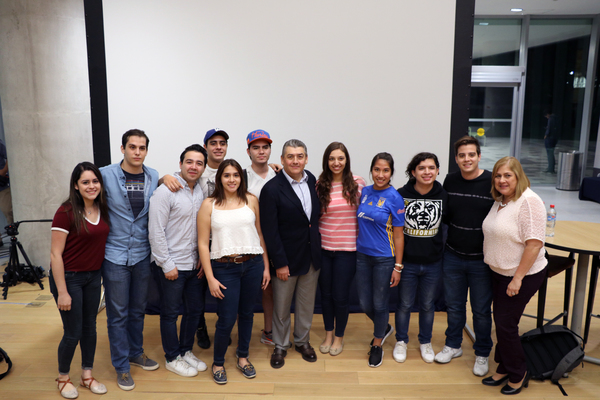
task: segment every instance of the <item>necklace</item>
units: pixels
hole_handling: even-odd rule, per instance
[[[500,208],[503,208],[507,206],[512,199],[512,196],[506,203],[502,203],[502,200],[500,203]]]

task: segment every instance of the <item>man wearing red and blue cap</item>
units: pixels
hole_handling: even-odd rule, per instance
[[[262,188],[268,181],[276,176],[276,173],[268,164],[271,153],[271,145],[272,141],[269,134],[263,130],[254,130],[248,134],[246,141],[248,146],[247,153],[250,158],[252,163],[245,170],[247,190],[258,198],[260,195]],[[272,286],[270,283],[262,294],[262,302],[264,317],[264,328],[261,335],[261,343],[269,345],[274,345],[272,337],[273,296]]]
[[[275,171],[269,167],[268,163],[271,153],[271,145],[272,141],[269,134],[263,130],[256,130],[249,133],[246,140],[248,146],[247,153],[253,163],[246,169],[247,173],[247,187],[248,191],[258,197],[264,184],[271,179],[276,176]]]

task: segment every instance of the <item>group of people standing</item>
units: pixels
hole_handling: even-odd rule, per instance
[[[411,309],[418,303],[420,353],[425,362],[447,363],[461,355],[462,330],[465,325],[467,297],[469,293],[476,337],[474,375],[485,376],[489,369],[488,358],[492,348],[492,300],[498,340],[495,358],[499,368],[482,383],[495,387],[508,380],[501,393],[517,394],[528,381],[523,351],[518,340],[518,322],[527,302],[540,286],[545,275],[543,251],[545,216],[542,200],[532,192],[518,160],[509,157],[499,160],[492,173],[479,168],[481,153],[478,141],[465,135],[454,146],[459,171],[448,175],[442,186],[436,179],[440,170],[437,155],[425,152],[415,155],[406,167],[407,183],[397,191],[390,183],[395,170],[393,157],[385,152],[375,155],[369,167],[373,185],[351,172],[350,154],[344,144],[334,141],[325,150],[319,179],[305,169],[309,153],[304,142],[293,138],[283,145],[280,164],[269,164],[272,140],[265,130],[252,131],[246,138],[251,165],[244,170],[234,159],[225,159],[230,135],[220,129],[212,129],[204,136],[204,145],[191,145],[180,154],[180,172],[158,179],[158,172],[143,165],[150,141],[142,130],[130,130],[122,136],[123,161],[100,169],[89,163],[79,163],[71,176],[70,195],[57,212],[52,225],[51,286],[66,331],[59,346],[58,388],[65,399],[79,395],[69,376],[70,364],[78,342],[82,352],[81,386],[101,395],[107,388],[92,377],[96,335],[96,313],[100,296],[101,276],[105,287],[111,359],[117,373],[117,385],[125,391],[135,388],[129,365],[153,371],[160,366],[143,352],[143,327],[147,290],[152,268],[158,271],[161,291],[160,326],[166,369],[182,376],[194,376],[209,367],[192,353],[195,333],[202,348],[210,347],[204,316],[205,291],[217,299],[217,316],[211,372],[215,383],[226,384],[225,357],[236,320],[238,326],[237,367],[245,378],[254,378],[257,372],[248,358],[256,296],[262,290],[264,325],[260,342],[274,345],[270,366],[282,368],[291,344],[291,305],[294,300],[293,348],[309,363],[318,359],[310,339],[317,285],[321,292],[325,336],[318,351],[335,356],[342,354],[349,311],[350,287],[355,278],[361,308],[374,324],[367,365],[378,368],[384,360],[383,343],[395,330],[389,322],[390,291],[398,290],[393,359],[400,363],[406,360]],[[436,355],[431,344],[435,305],[443,287],[449,319],[444,348]],[[177,318],[184,307],[178,337]],[[449,227],[445,243],[443,223]]]

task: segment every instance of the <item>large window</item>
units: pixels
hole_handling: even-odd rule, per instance
[[[514,101],[508,101],[512,89],[496,87],[472,87],[470,126],[479,120],[486,130],[486,149],[484,154],[490,154],[493,163],[500,155],[508,153],[519,157],[531,181],[538,184],[555,184],[560,152],[587,149],[588,168],[585,174],[590,175],[596,146],[600,101],[600,94],[596,91],[592,117],[592,129],[583,123],[586,86],[590,85],[587,68],[590,51],[592,19],[529,18],[521,19],[475,19],[473,57],[474,75],[485,76],[488,68],[523,69],[525,73],[520,82],[514,83]],[[549,122],[555,140],[544,140]],[[484,83],[478,81],[477,86],[500,86],[497,82]],[[588,142],[580,144],[582,133]],[[526,65],[519,65],[519,60],[526,60]],[[507,106],[513,107],[509,117]],[[502,125],[512,128],[509,133]]]
[[[474,24],[473,65],[491,65],[514,66],[518,65],[519,61],[519,53],[521,33],[521,19],[482,19],[476,18]]]

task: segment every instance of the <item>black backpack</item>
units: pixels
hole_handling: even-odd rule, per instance
[[[12,367],[12,363],[6,352],[1,348],[0,349],[0,362],[4,361],[8,364],[8,368],[5,373],[0,373],[0,380],[2,379],[8,374]]]
[[[532,379],[541,380],[550,379],[552,383],[557,384],[564,396],[568,396],[559,381],[566,373],[570,372],[583,361],[584,355],[583,341],[579,336],[563,325],[548,325],[529,331],[521,336],[521,340],[526,356],[528,370]]]

